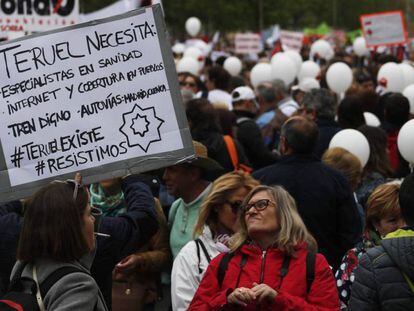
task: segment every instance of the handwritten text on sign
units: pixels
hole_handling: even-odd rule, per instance
[[[170,93],[152,11],[148,8],[145,13],[96,25],[90,25],[0,46],[0,66],[3,73],[0,84],[0,137],[12,187],[32,181],[146,155],[176,150],[183,147]]]

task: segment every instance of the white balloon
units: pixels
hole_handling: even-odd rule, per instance
[[[414,114],[414,84],[411,84],[404,89],[403,94],[409,100],[410,106],[410,113],[413,114]]]
[[[191,17],[186,21],[185,26],[186,30],[189,35],[193,37],[197,35],[200,32],[201,28],[201,21],[196,17]]]
[[[329,43],[328,41],[321,39],[314,42],[311,47],[310,54],[310,59],[314,59],[314,58],[317,53],[319,57],[328,60],[332,59],[334,55],[334,52],[332,47]]]
[[[353,76],[351,68],[346,64],[342,62],[336,62],[329,67],[326,76],[327,83],[330,89],[339,94],[345,92],[351,85],[353,80]]]
[[[191,46],[193,47],[188,47],[184,52],[183,57],[190,57],[196,60],[198,60],[202,57],[203,57],[202,51],[199,48],[195,47]]]
[[[271,74],[272,79],[279,79],[283,81],[284,81],[285,85],[287,86],[293,82],[295,78],[296,74],[296,66],[294,61],[289,57],[285,54],[282,54],[273,61],[271,65],[272,69]]]
[[[399,132],[397,142],[398,148],[401,154],[405,160],[412,164],[414,164],[414,145],[413,141],[414,133],[414,119],[405,123]]]
[[[368,47],[367,47],[365,38],[363,37],[358,37],[354,40],[353,45],[353,49],[356,55],[360,57],[368,55],[369,51]]]
[[[377,75],[377,80],[379,85],[383,86],[386,92],[402,92],[405,85],[404,75],[402,70],[400,66],[393,62],[389,62],[382,65]]]
[[[303,79],[310,77],[308,78],[316,78],[320,73],[320,68],[318,64],[310,60],[309,60],[302,63],[300,70],[298,74],[298,79],[300,83]]]
[[[403,73],[405,85],[403,86],[406,87],[414,83],[414,67],[409,64],[406,63],[402,63],[398,65],[401,69]]]
[[[296,67],[296,75],[298,74],[301,68],[302,63],[303,61],[302,57],[299,52],[298,52],[294,50],[289,50],[284,53],[287,56],[295,63]]]
[[[356,156],[361,162],[362,167],[365,167],[368,161],[370,153],[370,149],[368,141],[366,137],[360,132],[354,129],[344,129],[337,133],[330,141],[329,148],[340,147],[345,149]]]
[[[193,74],[198,76],[199,74],[199,63],[194,58],[188,57],[183,57],[183,58],[179,60],[176,67],[178,73],[185,72],[189,72]]]
[[[378,117],[374,114],[370,112],[364,112],[363,114],[364,116],[366,125],[375,127],[379,127],[381,124],[381,123]]]
[[[278,59],[281,57],[282,57],[286,54],[283,52],[279,52],[275,54],[274,54],[271,59],[270,63],[273,64]]]
[[[229,72],[232,76],[236,76],[241,72],[242,68],[242,62],[236,57],[232,56],[230,57],[229,57],[224,61],[223,68]]]
[[[253,87],[257,87],[260,83],[266,82],[270,82],[272,80],[271,75],[272,71],[272,67],[270,64],[266,63],[257,63],[252,69],[250,75],[251,85],[252,83]]]
[[[181,43],[177,43],[172,47],[172,51],[176,54],[183,54],[185,50],[185,45]]]

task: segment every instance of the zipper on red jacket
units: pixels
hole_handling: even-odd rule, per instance
[[[264,270],[265,266],[264,268],[266,258],[266,254],[268,252],[265,250],[262,251],[261,266],[261,270],[259,284],[262,284],[264,280]]]

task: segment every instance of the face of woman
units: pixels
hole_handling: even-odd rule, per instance
[[[246,188],[242,187],[237,190],[233,192],[226,198],[227,202],[217,209],[218,217],[218,222],[223,228],[233,234],[237,229],[237,214],[240,208],[241,208],[241,204],[248,192]]]
[[[196,94],[198,93],[198,89],[196,81],[193,77],[189,76],[184,80],[182,87],[183,89],[187,89],[192,91],[195,95]]]
[[[375,225],[375,227],[378,232],[381,236],[384,236],[398,229],[403,226],[403,221],[401,217],[400,217],[389,216],[382,219],[378,222]]]
[[[276,204],[273,198],[266,191],[262,191],[255,194],[248,202],[248,206],[251,206],[250,209],[246,211],[244,217],[248,232],[249,237],[253,239],[267,238],[275,235],[279,228],[276,210],[277,209]]]
[[[84,231],[85,236],[89,249],[89,250],[93,250],[95,246],[94,227],[95,219],[93,215],[91,213],[91,208],[90,204],[88,204],[83,215]]]

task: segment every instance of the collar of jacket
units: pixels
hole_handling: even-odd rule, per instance
[[[248,255],[261,255],[264,251],[284,254],[285,252],[279,248],[274,244],[266,249],[264,250],[260,245],[255,242],[251,240],[249,240],[244,243],[240,249],[241,253],[245,253]],[[299,242],[295,248],[298,251],[302,249],[307,249],[307,244],[304,242]]]
[[[399,238],[406,237],[414,237],[414,232],[413,228],[407,227],[406,228],[402,228],[388,234],[383,238],[386,239]]]
[[[282,163],[282,162],[286,163],[295,162],[320,162],[320,161],[315,155],[311,154],[291,154],[289,155],[285,155],[280,158],[278,162],[278,163]]]
[[[332,120],[325,118],[319,118],[314,122],[318,125],[319,129],[321,127],[338,127],[339,129],[339,124],[334,120]]]
[[[233,110],[234,115],[235,114],[237,118],[242,117],[247,117],[251,119],[254,119],[256,115],[253,113],[248,111],[242,110]]]

